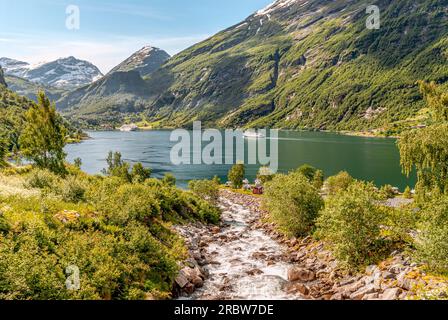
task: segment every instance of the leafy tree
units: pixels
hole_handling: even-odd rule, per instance
[[[152,172],[150,168],[145,168],[141,163],[137,163],[133,166],[131,176],[132,174],[132,180],[137,183],[142,183],[146,180],[150,178]]]
[[[405,174],[409,176],[415,166],[417,171],[418,181],[416,186],[417,196],[425,198],[434,188],[441,192],[446,192],[448,184],[448,124],[440,124],[417,130],[413,130],[403,133],[398,141],[401,165]]]
[[[228,177],[229,181],[231,181],[233,187],[237,189],[241,188],[243,184],[243,180],[245,175],[245,168],[244,164],[237,164],[233,166],[232,167],[228,173]]]
[[[265,187],[265,193],[263,203],[270,213],[270,217],[279,227],[285,233],[295,236],[301,236],[309,234],[313,230],[318,213],[323,208],[323,201],[317,190],[313,187],[305,176],[297,172],[293,172],[287,175],[277,174],[272,181],[267,183]]]
[[[428,83],[421,81],[419,83],[421,93],[422,93],[426,101],[427,105],[430,109],[432,113],[433,119],[437,122],[444,122],[448,121],[448,92],[444,92],[439,88],[435,82]]]
[[[338,193],[339,192],[347,190],[350,185],[355,181],[347,172],[343,171],[334,176],[329,177],[325,182],[325,186],[327,191],[329,195],[334,195]]]
[[[417,258],[428,265],[430,269],[439,272],[447,272],[448,268],[448,197],[444,195],[442,196],[435,196],[430,201],[426,202],[421,213],[423,219],[419,226],[420,232],[415,242]]]
[[[25,116],[26,120],[26,124],[20,137],[20,145],[24,156],[28,159],[33,161],[38,167],[48,169],[56,173],[65,173],[64,162],[66,155],[63,149],[65,145],[66,129],[63,124],[63,120],[56,111],[55,105],[50,102],[43,92],[38,93],[38,104],[33,106],[27,111]]]
[[[110,151],[106,160],[108,166],[107,169],[103,169],[103,174],[113,177],[117,177],[122,179],[128,182],[131,182],[132,180],[131,174],[129,172],[130,167],[128,163],[122,160],[122,156],[120,152],[115,152]]]
[[[355,267],[374,262],[375,258],[374,253],[379,251],[379,246],[381,245],[380,230],[381,222],[383,221],[384,213],[376,204],[378,197],[373,185],[360,182],[353,182],[346,191],[341,191],[338,194],[327,199],[325,208],[321,213],[317,222],[317,234],[329,242],[333,251],[338,259],[350,267]]]
[[[79,158],[74,159],[74,166],[79,169],[81,168],[82,164],[82,159],[78,157]]]

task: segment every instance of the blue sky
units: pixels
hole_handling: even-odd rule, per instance
[[[149,44],[164,49],[170,54],[174,54],[212,35],[221,30],[239,22],[254,12],[270,4],[274,0],[125,0],[110,0],[0,0],[0,57],[4,56],[33,63],[52,60],[72,55],[92,62],[105,72],[145,45]],[[80,30],[70,30],[66,28],[66,9],[68,5],[77,5],[80,10]]]

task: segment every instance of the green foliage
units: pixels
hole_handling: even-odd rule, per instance
[[[357,267],[376,262],[382,246],[384,243],[381,237],[381,232],[380,225],[384,218],[384,213],[377,205],[378,197],[373,185],[360,182],[352,182],[346,191],[340,191],[338,194],[327,199],[325,208],[321,213],[318,219],[317,224],[318,228],[317,235],[330,243],[336,257],[348,267]]]
[[[317,172],[317,169],[309,165],[305,164],[306,165],[303,165],[297,169],[297,172],[305,176],[310,182],[313,181],[315,176]]]
[[[130,172],[129,173],[130,167],[129,163],[126,162],[122,160],[122,156],[120,152],[115,152],[110,151],[106,159],[107,165],[108,165],[107,169],[103,169],[103,173],[106,175],[113,177],[117,177],[122,179],[127,182],[131,182],[132,178]]]
[[[82,165],[82,159],[78,157],[79,158],[75,158],[74,161],[74,163],[73,163],[75,167],[78,167],[76,168],[80,169]]]
[[[198,221],[206,223],[219,223],[221,213],[217,207],[190,192],[183,191],[156,179],[146,179],[144,183],[128,182],[121,177],[91,176],[69,168],[69,173],[63,177],[57,175],[46,169],[36,169],[29,173],[25,184],[45,191],[40,196],[23,198],[19,196],[0,198],[0,299],[60,299],[119,299],[169,298],[178,270],[178,264],[186,258],[187,251],[181,238],[172,231],[171,224]],[[65,284],[67,278],[66,267],[76,265],[80,271],[81,288],[76,291],[67,290]]]
[[[46,189],[49,190],[53,189],[56,185],[59,179],[59,177],[47,169],[34,169],[28,176],[24,185],[28,188]]]
[[[50,170],[57,173],[64,173],[65,169],[64,162],[66,154],[64,152],[65,140],[67,131],[63,124],[63,121],[56,111],[55,104],[51,105],[49,100],[42,91],[38,97],[38,105],[31,107],[26,114],[26,124],[20,137],[20,143],[23,155],[34,162],[38,167]]]
[[[422,262],[426,263],[431,270],[439,272],[448,272],[448,198],[445,194],[444,196],[434,196],[431,200],[426,202],[421,213],[422,221],[419,225],[420,232],[415,242],[417,256]]]
[[[176,184],[176,179],[173,174],[169,173],[166,173],[162,179],[162,183],[163,183],[168,186],[175,186]]]
[[[318,190],[321,190],[324,184],[324,174],[322,170],[317,170],[313,178],[312,183],[314,187]]]
[[[395,197],[395,192],[392,186],[390,185],[385,185],[381,187],[380,191],[379,191],[382,198],[386,199],[390,199]]]
[[[137,163],[133,166],[131,176],[132,176],[132,180],[137,183],[142,183],[146,180],[150,178],[152,172],[150,168],[145,168],[141,163]]]
[[[403,194],[404,198],[408,199],[412,199],[413,197],[411,190],[411,189],[408,185],[405,189]]]
[[[279,227],[285,233],[295,236],[302,236],[312,233],[319,210],[323,207],[323,201],[317,190],[311,185],[305,176],[297,172],[294,172],[287,175],[281,174],[276,175],[272,181],[267,183],[265,187],[265,193],[263,203],[270,213],[270,217]]]
[[[6,158],[7,154],[7,144],[5,140],[0,137],[0,168],[3,168],[7,166]]]
[[[245,168],[244,164],[237,164],[233,166],[232,167],[228,173],[228,178],[229,180],[232,184],[233,188],[237,189],[241,188],[243,184],[243,180],[245,176]]]
[[[216,181],[202,180],[193,180],[189,182],[189,189],[195,194],[199,197],[214,204],[218,203],[219,197],[219,185]]]
[[[61,196],[62,200],[66,202],[71,202],[75,203],[83,201],[85,198],[86,188],[85,183],[82,182],[81,179],[75,176],[67,176],[66,178],[60,181],[57,187],[54,191],[57,195]]]
[[[329,195],[334,195],[342,191],[346,191],[349,187],[354,181],[354,180],[347,172],[343,171],[334,176],[329,177],[325,182],[325,187]]]
[[[274,174],[273,173],[269,167],[260,167],[258,172],[257,175],[257,179],[261,181],[263,185],[268,182],[273,180],[272,179],[274,178]]]
[[[419,80],[420,90],[424,97],[426,101],[428,107],[432,113],[433,118],[435,122],[444,122],[448,121],[448,92],[442,91],[440,87],[434,82],[428,83]]]

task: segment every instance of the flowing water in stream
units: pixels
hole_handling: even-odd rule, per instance
[[[209,260],[209,264],[205,267],[209,273],[209,277],[202,288],[197,290],[189,299],[251,299],[255,300],[280,299],[299,299],[301,297],[285,293],[284,287],[287,282],[287,272],[292,265],[284,260],[286,248],[277,243],[261,230],[252,228],[253,223],[259,219],[251,211],[226,199],[221,199],[222,217],[222,229],[208,239],[209,243],[203,250],[203,254]]]

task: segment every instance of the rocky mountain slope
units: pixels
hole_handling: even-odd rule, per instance
[[[113,69],[109,72],[110,74],[119,71],[125,72],[134,70],[139,72],[142,77],[144,77],[150,74],[160,67],[160,66],[170,58],[170,55],[163,50],[149,46],[146,46],[140,50],[136,52],[127,59]]]
[[[147,117],[161,126],[189,126],[193,120],[201,120],[208,124],[226,127],[253,126],[272,126],[289,128],[352,129],[376,128],[413,115],[423,104],[416,83],[418,79],[431,80],[446,85],[448,78],[448,39],[447,0],[315,0],[279,0],[268,7],[255,13],[239,24],[231,27],[173,57],[149,78],[148,86],[154,93],[150,107],[146,111]],[[366,29],[366,7],[377,4],[381,14],[381,26],[379,30]]]
[[[103,123],[111,124],[119,124],[123,118],[131,114],[140,114],[149,108],[152,96],[154,97],[156,91],[152,89],[144,79],[149,76],[161,66],[169,57],[165,51],[147,46],[134,54],[122,63],[113,69],[105,76],[99,80],[89,85],[82,87],[63,95],[57,102],[57,107],[67,115],[78,120],[86,121],[91,125],[95,125]]]
[[[18,77],[14,76],[6,76],[5,79],[8,84],[9,89],[13,91],[22,96],[24,96],[36,102],[37,100],[37,93],[40,91],[44,91],[49,98],[49,99],[53,101],[57,101],[62,95],[67,90],[60,88],[56,88],[32,82],[23,78]]]
[[[8,58],[0,58],[0,64],[5,71],[5,74],[25,79],[34,83],[57,88],[72,89],[89,84],[97,80],[103,76],[99,69],[89,62],[77,59],[73,57],[66,58],[63,58],[50,62],[37,65],[31,65],[27,63]]]

